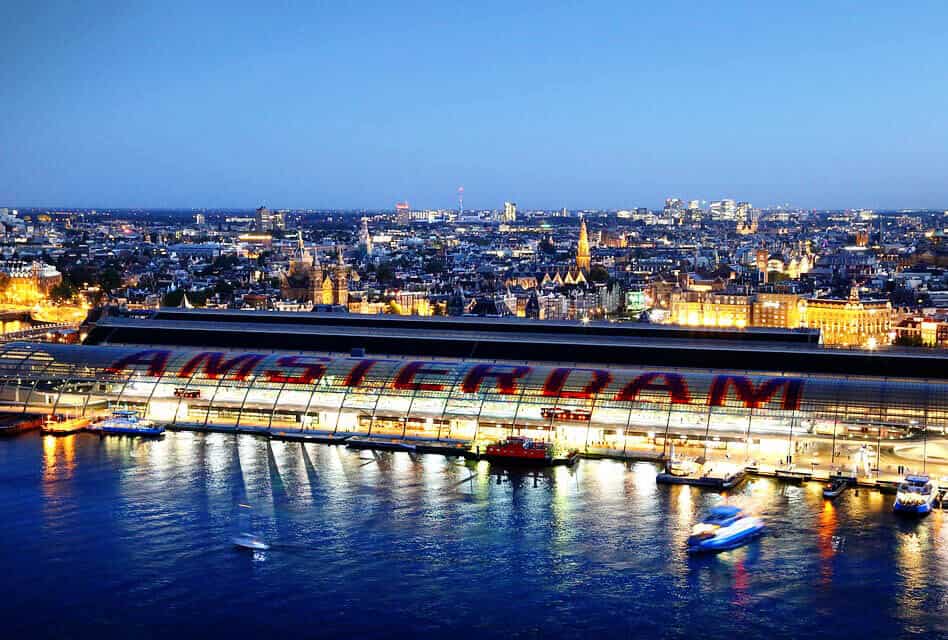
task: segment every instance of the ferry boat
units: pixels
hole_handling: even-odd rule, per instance
[[[893,509],[897,513],[925,515],[931,511],[937,494],[933,484],[927,475],[908,475],[899,486]]]
[[[157,425],[151,421],[142,419],[138,411],[130,410],[113,410],[112,415],[104,420],[89,426],[88,430],[101,434],[151,436],[162,436],[165,430],[163,426]]]
[[[728,505],[720,505],[711,508],[707,516],[699,523],[695,525],[687,541],[689,553],[697,553],[718,552],[736,548],[748,542],[762,533],[764,529],[763,521],[759,518],[745,514],[739,507]]]
[[[578,451],[572,449],[565,457],[555,458],[552,444],[544,441],[537,441],[527,437],[517,436],[511,436],[505,440],[487,446],[484,458],[494,463],[532,465],[539,466],[570,465],[578,461]]]
[[[77,433],[88,428],[91,423],[91,419],[87,417],[75,417],[71,418],[61,415],[49,415],[40,430],[43,434],[56,435],[67,435]]]

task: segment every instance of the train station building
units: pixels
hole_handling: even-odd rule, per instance
[[[743,343],[732,332],[702,331],[681,334],[655,328],[549,323],[369,319],[326,314],[220,314],[174,310],[147,319],[107,318],[95,327],[84,345],[12,343],[0,347],[0,400],[5,410],[72,415],[103,414],[116,407],[133,409],[172,428],[250,431],[329,438],[367,436],[474,448],[517,434],[551,441],[563,448],[618,458],[667,455],[672,446],[708,459],[746,460],[761,464],[795,464],[830,469],[861,464],[884,472],[887,459],[940,462],[948,423],[948,388],[943,359],[926,352],[859,353],[821,349],[807,332],[743,332]],[[505,345],[511,357],[495,357]]]

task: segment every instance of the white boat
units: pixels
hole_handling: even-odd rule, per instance
[[[748,542],[762,533],[764,529],[764,523],[760,518],[746,514],[739,507],[727,505],[721,505],[711,508],[707,516],[693,528],[692,533],[688,539],[688,553],[718,552],[735,548]]]
[[[900,513],[924,515],[931,511],[937,494],[933,484],[927,475],[908,475],[899,486],[893,509],[896,513]]]
[[[245,549],[258,551],[262,551],[270,549],[270,546],[264,542],[256,535],[249,533],[240,533],[231,540],[235,546]]]
[[[675,457],[670,460],[668,466],[668,473],[674,476],[680,477],[693,475],[697,473],[699,467],[694,458],[689,458]]]
[[[114,410],[110,416],[100,422],[88,426],[87,430],[103,434],[151,436],[161,436],[164,432],[164,427],[156,424],[149,420],[141,418],[139,411],[129,410]]]

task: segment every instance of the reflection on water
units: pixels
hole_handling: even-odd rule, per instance
[[[819,485],[789,486],[754,478],[726,496],[686,486],[657,486],[654,464],[583,461],[574,468],[504,472],[458,458],[351,450],[337,446],[275,442],[251,436],[170,432],[164,439],[24,436],[0,442],[0,510],[9,515],[0,560],[17,587],[0,605],[11,636],[72,636],[79,630],[101,637],[122,637],[168,625],[167,610],[188,636],[201,632],[242,637],[311,632],[319,619],[319,635],[457,634],[482,637],[602,634],[629,636],[730,638],[768,634],[778,637],[836,637],[842,619],[853,636],[895,637],[907,632],[936,636],[948,633],[941,611],[948,600],[948,545],[941,511],[923,520],[896,519],[891,512],[891,497],[868,491],[847,491],[834,504],[822,499]],[[688,558],[685,541],[696,520],[722,499],[759,514],[767,520],[768,534],[750,545],[719,556]],[[253,505],[252,529],[273,546],[269,551],[240,553],[231,547],[240,502]],[[57,620],[40,625],[42,602],[57,602]]]
[[[57,481],[71,479],[75,465],[75,443],[76,435],[57,436],[45,434],[42,438],[43,452],[43,478],[45,482],[51,485]]]
[[[817,526],[820,566],[821,586],[825,588],[831,585],[833,571],[832,562],[838,542],[836,535],[837,519],[836,510],[831,500],[824,500],[823,507],[820,512]]]

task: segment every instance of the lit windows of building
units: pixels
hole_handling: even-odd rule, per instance
[[[853,287],[848,299],[813,298],[805,300],[803,305],[804,327],[820,329],[823,344],[834,346],[861,347],[871,347],[887,345],[891,343],[892,321],[892,310],[890,302],[886,300],[860,300],[857,287]]]
[[[257,231],[268,232],[277,230],[281,231],[285,230],[285,214],[281,211],[272,211],[266,207],[259,207],[255,213],[255,223]]]
[[[698,291],[686,291],[671,294],[669,321],[680,325],[731,328],[741,329],[751,325],[752,306],[750,296],[742,294]]]

